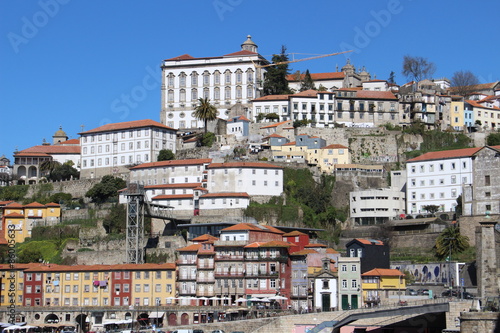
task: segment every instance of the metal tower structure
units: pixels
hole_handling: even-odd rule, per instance
[[[127,263],[135,263],[140,264],[144,263],[144,217],[149,217],[173,221],[172,213],[173,207],[160,205],[149,202],[144,189],[144,185],[137,183],[130,183],[125,193],[124,193],[127,198],[126,244],[127,259]]]

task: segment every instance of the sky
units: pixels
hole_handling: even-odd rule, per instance
[[[163,0],[38,0],[0,1],[0,154],[12,159],[13,152],[41,144],[44,139],[52,143],[52,135],[61,126],[70,138],[78,138],[78,133],[109,123],[146,119],[159,120],[160,108],[161,60],[188,53],[194,57],[219,56],[238,51],[249,34],[258,46],[259,53],[269,59],[285,45],[291,60],[350,50],[350,53],[290,64],[290,71],[332,72],[346,64],[347,57],[357,69],[365,66],[375,79],[387,79],[393,70],[399,85],[408,81],[400,74],[404,55],[424,57],[436,65],[435,78],[450,77],[458,70],[470,70],[484,83],[500,80],[500,66],[496,63],[499,46],[497,34],[500,0],[465,1],[392,0],[356,0],[346,1],[324,0],[195,0],[185,1]]]

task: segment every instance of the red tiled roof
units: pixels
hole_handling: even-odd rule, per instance
[[[31,203],[23,206],[26,207],[32,207],[45,208],[45,205],[41,204],[37,202],[33,202]]]
[[[172,58],[164,60],[166,61],[170,61],[185,60],[190,60],[197,59],[188,54],[184,54],[179,56]]]
[[[268,163],[250,162],[228,162],[226,163],[212,163],[207,166],[207,169],[214,169],[235,168],[261,168],[282,169],[282,167]]]
[[[291,96],[292,95],[285,94],[283,95],[268,95],[257,98],[253,100],[254,102],[257,101],[266,101],[283,100],[288,100],[289,96]]]
[[[383,245],[385,244],[381,241],[380,240],[368,239],[357,238],[355,240],[363,244],[370,245]]]
[[[485,106],[481,104],[477,101],[471,100],[464,101],[471,105],[477,107],[479,107],[492,110],[500,110],[500,108],[493,106],[495,107],[491,107]]]
[[[6,201],[0,201],[0,206],[4,206],[14,202],[13,200],[10,200]]]
[[[261,246],[261,245],[265,243],[263,242],[254,242],[250,244],[249,244],[243,247],[246,248],[257,248]]]
[[[294,246],[296,245],[288,242],[275,240],[276,241],[270,241],[263,244],[259,247],[289,247]]]
[[[304,250],[297,251],[290,254],[291,255],[304,255],[318,253],[316,250],[310,249],[302,249]]]
[[[308,89],[310,90],[307,90],[294,94],[293,97],[316,97],[318,95],[318,91],[312,89]]]
[[[7,208],[23,208],[23,205],[20,204],[16,202],[13,202],[8,204],[4,207]]]
[[[272,227],[268,228],[270,226],[260,226],[255,224],[249,223],[240,223],[223,229],[220,231],[245,231],[243,230],[254,231],[265,232],[280,233],[282,234],[283,232],[278,230],[278,229]]]
[[[296,230],[289,232],[284,234],[283,236],[285,237],[294,236],[306,235],[306,234]]]
[[[220,239],[216,237],[208,234],[203,234],[205,235],[202,235],[192,239],[191,241],[203,242],[206,241],[212,240],[216,240]]]
[[[229,120],[228,122],[235,122],[240,120],[243,121],[252,122],[249,119],[244,116],[240,115],[242,116],[236,117],[235,117]]]
[[[356,92],[356,97],[363,99],[386,99],[397,100],[397,98],[392,92],[388,91],[375,91],[361,90]]]
[[[92,133],[105,132],[123,130],[140,128],[147,127],[155,127],[167,129],[177,131],[177,130],[172,128],[150,119],[143,119],[145,120],[127,121],[129,122],[114,123],[108,124],[95,128],[91,130],[79,133],[80,134],[88,134]]]
[[[71,140],[67,140],[60,143],[60,145],[75,145],[80,144],[80,140],[78,139],[69,139]]]
[[[210,163],[213,159],[185,159],[183,160],[174,160],[155,162],[144,163],[134,167],[130,168],[130,170],[140,169],[144,168],[165,167],[177,166],[181,166],[198,165]]]
[[[193,198],[193,194],[179,194],[177,195],[158,195],[152,198],[152,200],[174,200],[187,199],[191,199]]]
[[[177,249],[177,251],[182,251],[189,252],[198,251],[202,246],[202,244],[192,244],[185,247]]]
[[[14,156],[42,156],[60,154],[80,154],[81,149],[80,146],[73,146],[51,145],[37,145],[39,146],[34,146],[14,153]],[[33,155],[35,154],[42,154],[40,155]]]
[[[283,144],[283,146],[292,146],[296,145],[296,141],[294,141],[287,143]]]
[[[323,149],[348,149],[348,147],[338,144],[333,144],[320,148]]]
[[[278,127],[278,126],[286,124],[290,122],[290,120],[286,120],[286,121],[279,122],[277,123],[273,123],[273,124],[262,127],[259,129],[264,129],[269,128]]]
[[[19,218],[24,218],[24,215],[16,212],[14,212],[7,214],[3,215],[4,217]]]
[[[453,158],[470,157],[476,153],[476,152],[482,148],[462,148],[464,149],[449,150],[433,152],[426,153],[417,157],[411,159],[406,162],[408,163],[431,160],[448,159]]]
[[[208,198],[227,197],[237,197],[250,198],[250,196],[245,192],[222,192],[218,193],[207,193],[200,196],[202,198]]]
[[[60,205],[56,203],[52,202],[48,203],[44,206],[49,207],[60,207]]]
[[[284,137],[275,133],[272,134],[266,137],[267,138],[284,138]]]
[[[272,226],[268,225],[264,225],[262,226],[266,228],[270,231],[274,233],[283,234],[284,234],[284,232]]]
[[[251,55],[257,55],[259,54],[248,50],[241,50],[236,52],[224,55],[224,57],[238,56]]]
[[[362,276],[382,276],[380,277],[387,276],[404,276],[404,274],[400,271],[396,269],[388,269],[380,268],[376,268],[362,274]]]
[[[327,254],[338,254],[339,252],[332,248],[327,248],[326,251]]]
[[[326,80],[335,80],[342,79],[346,76],[344,72],[328,72],[326,73],[310,73],[311,78],[313,81]],[[295,82],[299,81],[304,80],[305,76],[305,74],[301,74],[299,77],[295,74],[290,74],[286,76],[287,81],[291,82]]]

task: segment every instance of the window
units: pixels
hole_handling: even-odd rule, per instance
[[[347,289],[347,280],[342,280],[342,289]]]
[[[485,175],[485,186],[489,186],[491,185],[490,182],[490,175]]]
[[[352,272],[356,272],[357,270],[357,266],[355,265],[351,265],[351,270]]]
[[[356,289],[358,286],[357,280],[351,280],[351,288]]]
[[[347,265],[343,264],[341,267],[341,271],[343,272],[346,272],[347,270]]]

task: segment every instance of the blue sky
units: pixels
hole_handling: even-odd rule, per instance
[[[251,0],[200,0],[182,1],[160,0],[138,1],[55,0],[23,1],[0,1],[0,4],[0,98],[1,125],[0,130],[0,153],[12,159],[12,153],[41,143],[43,139],[50,141],[53,134],[61,125],[71,138],[77,138],[82,125],[88,130],[106,123],[150,118],[158,121],[160,108],[160,66],[161,60],[187,53],[195,57],[218,56],[240,50],[240,45],[249,33],[259,47],[259,53],[269,58],[284,45],[297,58],[355,49],[354,53],[301,62],[291,66],[292,71],[330,72],[345,65],[346,57],[358,68],[363,66],[379,79],[387,79],[391,71],[395,71],[397,83],[402,84],[407,80],[400,74],[403,55],[422,56],[435,63],[437,70],[434,77],[451,77],[457,70],[471,70],[483,82],[500,81],[500,68],[496,62],[499,45],[496,35],[500,2],[495,0],[474,2],[459,0],[452,1],[402,0],[364,1],[301,0],[273,1]]]

